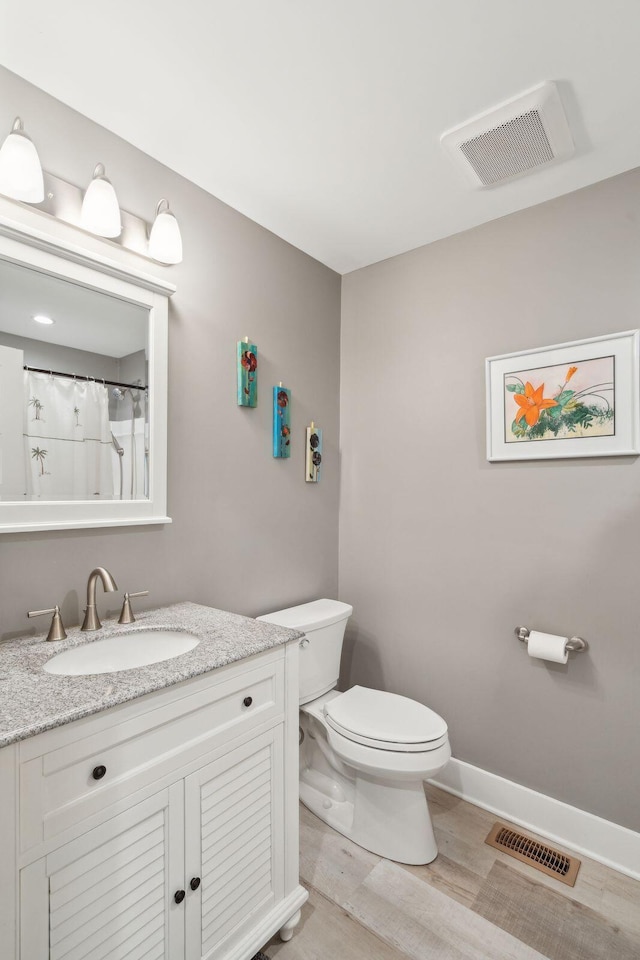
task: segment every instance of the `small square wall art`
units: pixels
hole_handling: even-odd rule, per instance
[[[290,420],[291,400],[291,392],[281,384],[273,387],[273,458],[289,458],[291,450],[290,442],[291,436]]]
[[[322,431],[312,423],[306,430],[305,482],[318,482],[320,478],[320,473],[322,461]]]
[[[256,345],[249,343],[248,337],[237,343],[237,402],[239,406],[257,407],[257,396],[258,382],[257,378],[258,350]]]

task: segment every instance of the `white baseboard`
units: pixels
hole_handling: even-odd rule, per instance
[[[548,839],[640,881],[640,833],[631,830],[459,760],[452,759],[437,779],[430,781],[438,787]]]

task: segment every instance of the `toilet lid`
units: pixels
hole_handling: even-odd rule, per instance
[[[424,705],[408,698],[387,692],[356,686],[326,703],[324,710],[327,723],[344,736],[358,742],[390,750],[412,751],[431,750],[443,743],[447,733],[447,725],[441,717]]]

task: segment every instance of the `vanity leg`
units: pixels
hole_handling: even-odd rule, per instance
[[[280,938],[283,942],[287,942],[292,938],[293,932],[301,917],[301,912],[299,909],[279,931]]]

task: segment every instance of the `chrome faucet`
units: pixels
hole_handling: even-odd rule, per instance
[[[91,573],[88,580],[87,589],[87,603],[84,620],[81,629],[83,631],[95,631],[101,629],[101,623],[97,614],[96,603],[96,586],[98,578],[100,578],[105,592],[113,592],[117,590],[117,585],[109,572],[104,567],[97,567]]]

